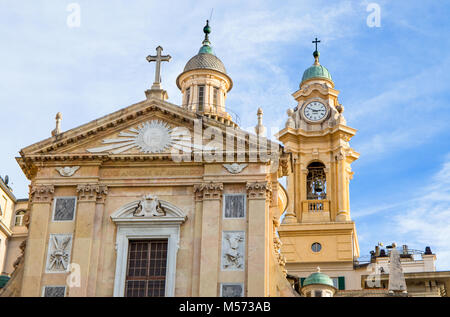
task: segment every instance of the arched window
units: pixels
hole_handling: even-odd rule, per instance
[[[24,224],[24,217],[26,212],[24,210],[20,210],[16,212],[15,217],[15,226],[23,226]]]
[[[309,164],[307,168],[308,169],[307,180],[307,200],[317,200],[326,199],[326,182],[325,165],[320,162],[314,162]]]

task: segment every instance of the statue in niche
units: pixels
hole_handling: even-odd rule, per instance
[[[223,269],[243,269],[243,253],[241,249],[243,248],[243,244],[244,240],[243,233],[239,232],[228,232],[230,233],[225,233],[223,247],[224,250],[223,255]]]
[[[142,199],[138,204],[138,205],[132,214],[136,217],[142,217],[165,216],[165,213],[166,214],[159,201],[157,197],[157,196],[149,194],[150,195],[144,195]]]

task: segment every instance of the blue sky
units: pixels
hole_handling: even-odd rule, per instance
[[[296,106],[291,94],[297,90],[304,70],[312,64],[313,38],[320,38],[321,63],[329,69],[336,85],[348,124],[359,130],[350,145],[362,155],[353,165],[355,175],[351,185],[351,215],[356,222],[362,255],[367,255],[377,242],[407,244],[412,248],[423,250],[428,244],[438,255],[438,269],[450,269],[450,113],[448,105],[450,98],[450,19],[450,5],[444,1],[375,1],[381,8],[381,27],[368,27],[367,22],[369,1],[245,1],[122,1],[65,1],[61,0],[17,1],[0,0],[0,37],[3,43],[0,53],[0,101],[3,119],[0,125],[0,175],[9,175],[17,197],[27,197],[28,183],[14,159],[20,149],[50,136],[58,110],[63,114],[62,129],[67,130],[144,99],[144,91],[152,85],[154,65],[150,65],[145,59],[160,44],[173,59],[162,67],[162,81],[172,103],[180,104],[181,97],[174,81],[189,58],[196,54],[203,38],[202,29],[213,8],[211,41],[217,55],[224,63],[235,84],[227,99],[227,107],[240,115],[242,128],[256,125],[256,108],[264,108],[264,124],[268,127],[283,127],[286,120],[286,109]],[[81,6],[81,23],[79,28],[69,28],[66,23],[68,15],[67,6],[75,2]]]

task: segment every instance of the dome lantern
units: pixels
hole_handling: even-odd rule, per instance
[[[214,54],[209,37],[212,31],[208,19],[203,29],[204,34],[204,39],[197,55],[193,56],[186,64],[183,71],[177,78],[176,82],[183,95],[182,107],[195,112],[206,115],[229,122],[233,125],[235,125],[225,108],[225,101],[227,94],[231,89],[233,84],[231,79],[227,73],[224,65],[220,59]]]

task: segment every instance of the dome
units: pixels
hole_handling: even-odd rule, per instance
[[[319,79],[324,79],[328,80],[332,82],[332,78],[327,68],[322,65],[320,65],[319,60],[320,53],[316,50],[313,54],[315,61],[313,65],[304,71],[302,78],[302,83],[307,80],[316,78]]]
[[[303,82],[309,79],[317,78],[321,78],[326,79],[332,81],[331,75],[327,69],[327,68],[322,65],[313,65],[304,71],[302,81]]]
[[[202,47],[200,50],[200,52],[189,60],[186,65],[183,72],[186,72],[191,70],[202,69],[208,69],[217,71],[227,75],[224,65],[221,60],[212,53]]]
[[[312,285],[316,285],[318,284],[323,285],[327,285],[333,287],[334,287],[333,281],[332,281],[330,277],[329,277],[325,274],[319,272],[315,272],[306,278],[303,283],[303,286]]]
[[[190,71],[197,70],[212,70],[223,74],[226,78],[229,84],[228,91],[232,88],[233,84],[231,79],[228,75],[226,71],[225,67],[223,63],[214,53],[209,40],[209,35],[211,32],[211,28],[209,25],[209,20],[203,30],[205,37],[203,41],[200,49],[197,54],[190,59],[185,66],[183,72],[178,76],[176,81],[178,88],[182,89],[181,88],[179,79],[186,73]]]

